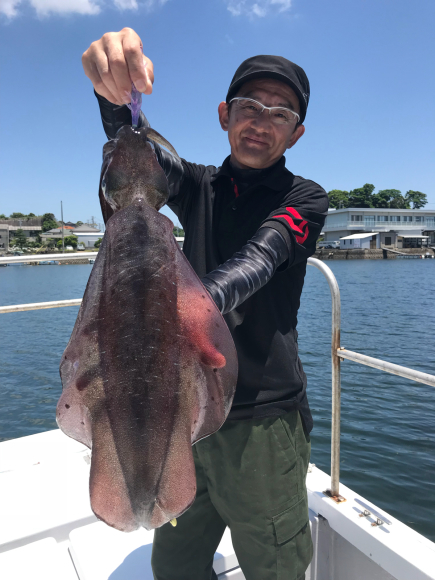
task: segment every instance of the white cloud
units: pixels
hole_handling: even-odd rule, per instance
[[[17,7],[19,3],[20,5],[21,0],[0,0],[0,13],[4,14],[8,17],[11,18],[17,15]]]
[[[271,0],[270,3],[271,5],[275,5],[279,7],[279,12],[283,12],[288,10],[290,9],[292,4],[292,0]]]
[[[67,13],[90,14],[96,14],[100,12],[100,8],[94,0],[29,0],[30,5],[34,8],[39,16],[46,16],[52,13],[64,14]]]
[[[137,0],[114,0],[114,3],[116,7],[122,10],[130,9],[135,10],[139,7],[138,6]]]
[[[256,2],[252,7],[252,11],[253,15],[260,17],[262,17],[266,16],[267,12],[267,11],[266,7],[258,5]]]
[[[0,0],[0,13],[10,18],[19,15],[19,8],[27,4],[34,8],[38,16],[47,16],[53,14],[71,14],[94,15],[100,13],[102,9],[109,7],[111,5],[121,10],[136,10],[141,6],[148,10],[163,6],[169,0]]]
[[[264,17],[270,13],[277,11],[281,13],[289,10],[292,4],[292,0],[258,0],[254,2],[250,0],[225,0],[229,12],[234,16],[239,16],[243,15],[251,17],[258,17],[260,18]]]
[[[130,9],[135,10],[142,6],[146,8],[147,10],[151,10],[157,7],[165,5],[168,0],[140,0],[142,1],[134,0],[113,0],[114,5],[121,10],[125,10]]]
[[[17,16],[19,12],[18,8],[26,4],[32,6],[35,10],[38,16],[46,16],[53,13],[62,14],[72,13],[85,14],[98,14],[100,10],[97,0],[0,0],[0,14],[3,14],[10,18]]]

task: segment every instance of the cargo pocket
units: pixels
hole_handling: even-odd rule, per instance
[[[277,554],[277,580],[297,580],[303,576],[312,558],[313,550],[308,514],[308,507],[306,497],[302,497],[295,505],[272,517],[272,521],[275,535]]]
[[[286,501],[301,493],[299,467],[299,460],[297,451],[294,440],[288,434],[281,419],[277,417],[272,426],[272,431],[280,449],[280,456],[277,455],[280,464],[275,475],[279,473],[281,480],[281,486],[285,486]]]

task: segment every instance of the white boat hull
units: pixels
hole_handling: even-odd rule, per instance
[[[59,429],[48,432],[0,443],[0,578],[10,580],[59,580],[152,580],[150,561],[153,533],[143,529],[129,534],[119,532],[97,521],[90,508],[88,488],[90,452],[86,447],[68,438]],[[347,501],[338,504],[322,493],[330,484],[329,476],[312,465],[307,476],[311,528],[314,546],[314,556],[305,578],[310,580],[435,580],[435,544],[425,538],[345,486],[340,485],[340,493]],[[231,542],[230,533],[228,529],[216,553],[214,566],[220,580],[243,580],[244,576],[239,567]],[[370,512],[369,516],[360,517],[364,510]]]

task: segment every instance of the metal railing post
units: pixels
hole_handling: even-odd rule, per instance
[[[340,346],[340,330],[341,310],[340,293],[337,281],[333,273],[329,267],[320,260],[313,258],[308,258],[308,265],[315,267],[323,273],[328,282],[331,294],[332,302],[332,328],[331,351],[332,373],[332,413],[331,436],[331,484],[330,495],[333,497],[339,497],[340,459],[340,429],[341,407],[341,390],[340,359],[338,353]]]

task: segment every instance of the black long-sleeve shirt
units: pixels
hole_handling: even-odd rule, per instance
[[[238,354],[239,374],[235,397],[229,419],[257,418],[282,414],[297,407],[301,412],[307,431],[312,429],[312,421],[306,395],[306,378],[298,353],[296,324],[299,305],[306,269],[306,259],[315,252],[316,241],[324,222],[328,206],[327,194],[318,184],[294,175],[286,169],[284,156],[271,168],[241,172],[232,167],[228,157],[220,168],[176,160],[155,144],[156,155],[167,176],[170,193],[168,205],[177,216],[185,232],[184,253],[197,274],[201,278],[224,312],[231,308],[224,316],[234,340]],[[127,107],[116,107],[99,97],[100,108],[107,136],[112,139],[121,125],[131,123],[131,115]],[[256,286],[245,280],[246,297],[242,300],[234,296],[234,284],[227,284],[232,275],[241,278],[253,263],[255,272],[250,272],[253,280],[257,274],[268,282]],[[275,241],[282,249],[282,240],[287,251],[275,261],[273,257]],[[223,288],[225,296],[221,305],[218,289]],[[240,252],[243,256],[244,265],[240,261]]]

